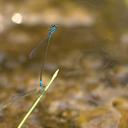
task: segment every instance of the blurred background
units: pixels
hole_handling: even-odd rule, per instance
[[[45,74],[42,76],[46,84],[57,68],[61,69],[56,80],[55,80],[46,97],[38,106],[26,123],[24,127],[39,128],[118,128],[128,128],[128,55],[128,0],[49,0],[38,0],[34,1],[30,0],[0,0],[0,128],[13,128],[17,126],[27,111],[35,100],[37,96],[34,92],[30,95],[21,99],[21,95],[23,95],[28,91],[34,88],[39,88],[39,83],[40,67],[42,63],[41,59],[41,54],[43,54],[43,50],[39,52],[38,56],[34,59],[30,60],[28,56],[32,48],[36,46],[40,40],[46,39],[49,28],[51,24],[58,24],[57,32],[53,36],[50,42],[50,46],[48,50],[48,55],[45,64]]]

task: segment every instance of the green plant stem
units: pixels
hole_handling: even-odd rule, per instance
[[[27,119],[35,108],[38,104],[40,100],[44,97],[46,92],[47,92],[48,89],[51,85],[55,78],[56,78],[59,71],[59,69],[57,69],[50,81],[47,85],[44,90],[43,89],[41,94],[37,99],[32,106],[28,111],[26,115],[24,117],[20,123],[17,128],[21,128]]]

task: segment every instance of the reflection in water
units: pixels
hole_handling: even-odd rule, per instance
[[[22,15],[19,13],[15,13],[12,17],[12,22],[16,23],[17,24],[21,24],[22,22]]]

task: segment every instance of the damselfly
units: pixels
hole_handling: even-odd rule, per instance
[[[39,43],[35,48],[33,48],[29,55],[29,58],[32,59],[36,54],[37,52],[38,54],[38,50],[43,47],[41,46],[43,46],[44,50],[42,54],[43,55],[42,60],[42,62],[40,74],[40,88],[43,89],[43,85],[42,76],[44,72],[44,68],[45,62],[47,55],[48,48],[50,40],[53,34],[57,29],[57,26],[55,25],[51,25],[49,30],[47,38]]]
[[[49,30],[48,32],[48,36],[35,47],[32,49],[29,55],[29,59],[31,59],[35,57],[37,55],[38,51],[42,50],[40,51],[42,51],[41,55],[42,54],[41,60],[42,62],[40,72],[40,91],[42,91],[44,87],[43,81],[42,79],[42,75],[44,75],[44,70],[45,62],[47,55],[49,45],[50,41],[51,38],[54,32],[56,32],[57,28],[57,26],[55,25],[51,25]],[[24,94],[20,96],[15,96],[8,100],[8,102],[3,104],[0,104],[0,111],[12,104],[12,102],[14,102],[23,98],[24,97],[34,93],[38,92],[37,88],[38,87],[34,88]]]

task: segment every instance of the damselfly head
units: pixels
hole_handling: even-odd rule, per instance
[[[52,35],[55,31],[56,33],[57,27],[56,25],[51,25],[48,33],[48,37],[51,38]]]
[[[57,27],[57,25],[53,24],[52,23],[51,27]]]
[[[61,25],[59,24],[51,24],[50,29],[50,30],[55,29],[53,30],[57,30],[57,28]]]
[[[57,27],[61,25],[58,24],[51,24],[51,27]]]
[[[54,24],[50,26],[50,31],[54,31],[54,33],[57,29],[57,25]]]

